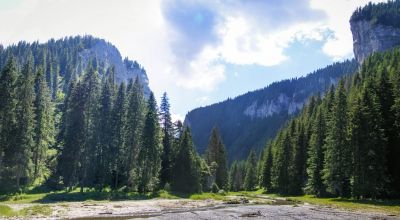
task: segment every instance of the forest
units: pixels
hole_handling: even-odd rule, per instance
[[[131,191],[142,193],[163,189],[184,193],[252,190],[263,188],[268,192],[274,192],[284,195],[312,194],[318,196],[333,196],[363,198],[385,198],[398,197],[400,192],[400,164],[396,157],[399,153],[400,99],[400,49],[382,53],[377,53],[368,58],[356,73],[344,77],[336,87],[332,86],[324,96],[318,95],[312,96],[306,106],[298,116],[287,123],[274,140],[268,142],[260,156],[253,150],[246,161],[233,161],[229,168],[225,146],[217,128],[212,129],[206,153],[200,156],[193,145],[190,128],[184,127],[181,122],[172,123],[168,98],[164,93],[159,108],[153,94],[146,98],[139,80],[131,80],[128,85],[115,83],[114,70],[111,66],[101,76],[91,61],[82,75],[73,75],[65,92],[59,92],[54,100],[42,65],[34,65],[31,55],[22,66],[11,56],[6,63],[0,75],[0,147],[0,185],[2,193],[23,192],[30,187],[44,187],[55,190],[93,189],[101,191],[105,189]]]

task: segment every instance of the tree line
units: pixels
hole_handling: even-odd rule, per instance
[[[0,192],[5,193],[19,191],[31,186],[45,186],[51,189],[60,189],[73,190],[78,187],[83,191],[87,188],[101,190],[108,188],[115,190],[136,191],[142,193],[166,189],[179,192],[191,193],[211,190],[211,188],[227,189],[228,168],[225,148],[216,128],[212,133],[207,154],[203,157],[198,155],[193,144],[190,129],[183,126],[181,122],[172,123],[169,101],[166,92],[162,97],[159,109],[152,92],[148,98],[144,96],[142,85],[138,79],[129,81],[128,85],[115,82],[115,71],[113,67],[103,70],[104,74],[99,74],[99,67],[90,62],[86,70],[81,74],[72,74],[65,92],[59,91],[57,97],[53,101],[50,87],[43,70],[43,64],[34,65],[33,57],[29,55],[23,66],[11,56],[0,73]]]
[[[306,193],[318,196],[332,196],[365,198],[400,197],[400,163],[397,158],[400,154],[400,64],[400,50],[396,49],[388,52],[375,54],[366,60],[356,73],[341,80],[335,89],[333,85],[322,98],[319,94],[312,97],[299,116],[291,120],[278,134],[276,138],[268,143],[259,161],[259,185],[271,192],[294,195]],[[232,172],[238,167],[235,163]]]

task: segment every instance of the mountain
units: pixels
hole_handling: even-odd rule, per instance
[[[15,57],[18,63],[24,64],[30,53],[33,56],[35,68],[40,64],[44,64],[45,70],[49,85],[56,84],[61,88],[66,88],[66,86],[73,75],[81,75],[86,69],[89,62],[93,62],[98,68],[101,75],[106,73],[107,69],[113,66],[115,69],[115,78],[117,82],[126,82],[130,79],[134,79],[138,76],[143,86],[145,95],[148,97],[150,93],[150,89],[148,85],[148,78],[145,69],[136,61],[129,60],[128,58],[123,59],[120,53],[116,47],[110,43],[104,40],[90,36],[78,36],[74,37],[68,37],[57,40],[52,39],[44,43],[33,42],[29,43],[23,41],[5,48],[0,45],[0,68],[1,70],[7,61],[9,56]],[[56,88],[52,86],[50,88]]]
[[[273,83],[267,87],[218,103],[208,106],[195,109],[186,114],[185,123],[192,129],[193,139],[198,151],[204,154],[207,145],[210,132],[214,126],[218,127],[227,149],[230,161],[234,159],[244,159],[251,148],[261,149],[265,144],[267,139],[274,137],[276,133],[285,123],[290,118],[296,115],[302,108],[312,94],[322,93],[331,85],[335,85],[342,76],[354,72],[358,66],[356,60],[351,60],[332,64],[307,75],[308,76]]]
[[[400,5],[400,1],[388,1],[390,2],[374,4],[370,3],[364,7],[356,10],[351,17],[350,21],[351,29],[353,36],[353,48],[355,57],[359,64],[361,64],[365,58],[374,52],[381,52],[400,45],[400,15],[399,11]]]

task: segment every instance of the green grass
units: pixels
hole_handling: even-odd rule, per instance
[[[0,205],[0,216],[9,217],[11,217],[15,215],[14,211],[9,206],[5,205]]]
[[[52,210],[49,206],[45,205],[36,205],[24,208],[18,211],[15,211],[10,207],[6,205],[2,205],[1,203],[0,208],[0,216],[3,217],[19,217],[38,216],[48,216],[52,214]]]

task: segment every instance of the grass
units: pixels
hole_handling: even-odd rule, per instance
[[[0,216],[9,217],[11,217],[15,215],[14,211],[9,206],[5,205],[0,205]]]
[[[52,210],[49,206],[45,205],[36,205],[24,208],[18,211],[14,211],[12,208],[7,205],[0,204],[0,216],[3,217],[18,217],[37,216],[47,216],[51,215],[52,211]]]

